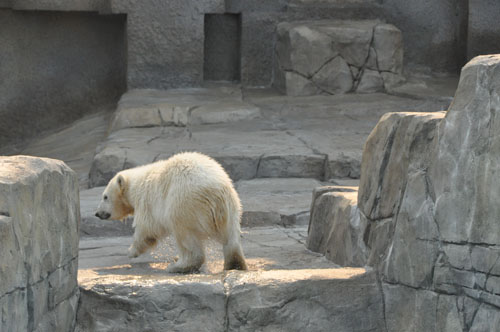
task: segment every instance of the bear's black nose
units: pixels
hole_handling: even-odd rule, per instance
[[[110,213],[104,212],[96,212],[95,216],[101,219],[107,219],[111,216]]]

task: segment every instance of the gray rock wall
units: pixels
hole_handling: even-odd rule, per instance
[[[55,160],[20,156],[14,157],[0,157],[0,326],[0,331],[19,332],[30,331],[59,331],[64,332],[71,331],[75,324],[76,313],[79,294],[77,283],[78,233],[80,214],[79,208],[78,181],[76,174],[63,163]]]
[[[384,116],[368,138],[363,155],[360,184],[357,203],[362,218],[367,220],[366,230],[357,232],[364,235],[364,242],[358,248],[350,249],[340,241],[328,248],[331,252],[358,251],[367,247],[369,251],[367,264],[377,268],[382,285],[388,331],[500,331],[500,232],[498,196],[500,185],[498,178],[500,151],[499,127],[500,105],[500,55],[476,57],[463,68],[458,89],[451,107],[444,118],[442,113],[395,113]],[[320,220],[313,220],[309,241],[313,240]],[[344,226],[352,223],[352,217],[343,220]],[[329,210],[337,211],[332,204]]]
[[[383,172],[367,159],[363,160],[359,204],[368,214],[368,206],[379,206],[381,214],[373,217],[389,217],[393,226],[389,236],[377,234],[369,235],[379,251],[371,253],[376,259],[368,263],[378,265],[382,280],[386,283],[386,307],[395,308],[394,321],[399,316],[427,316],[435,313],[436,321],[426,321],[427,326],[418,329],[441,331],[499,331],[498,318],[500,314],[500,299],[498,271],[500,238],[499,233],[496,174],[498,152],[497,124],[495,120],[500,113],[500,82],[497,77],[500,72],[500,56],[495,56],[477,57],[463,68],[459,86],[449,111],[434,132],[438,133],[425,151],[411,153],[397,164],[409,163],[408,169],[402,173],[404,178],[397,177],[398,172],[387,172],[385,176],[378,177],[380,183],[400,184],[402,188],[392,195],[382,186],[363,186],[367,179]],[[404,304],[412,301],[411,298],[426,302],[417,310]],[[367,193],[380,193],[376,204],[371,205]],[[403,155],[412,149],[403,147],[392,152],[396,155]],[[372,151],[390,151],[380,144]]]
[[[0,147],[7,143],[36,136],[42,131],[71,122],[101,105],[114,102],[125,89],[126,62],[125,16],[99,16],[95,14],[81,13],[14,11],[7,9],[0,9],[0,55],[0,118]]]

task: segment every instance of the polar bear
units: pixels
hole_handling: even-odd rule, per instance
[[[130,215],[134,215],[134,238],[128,252],[131,258],[137,257],[156,245],[159,240],[169,235],[174,236],[179,252],[179,260],[168,265],[167,272],[176,273],[187,273],[199,270],[205,259],[203,241],[211,237],[223,245],[224,261],[224,270],[235,269],[246,270],[247,268],[240,241],[241,202],[231,180],[220,164],[208,156],[194,152],[178,153],[166,160],[118,172],[110,181],[104,191],[96,213],[98,218],[120,220]]]

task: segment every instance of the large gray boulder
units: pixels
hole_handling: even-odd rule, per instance
[[[78,179],[75,173],[61,161],[23,156],[0,157],[0,325],[0,331],[70,331],[74,326],[79,294],[77,284],[78,235],[80,218],[78,188]]]
[[[284,22],[277,25],[275,85],[289,95],[339,94],[354,91],[364,93],[383,91],[402,82],[403,56],[403,49],[401,32],[392,25],[370,20],[351,21],[345,20],[320,20],[310,21]]]
[[[500,122],[496,119],[500,114],[500,55],[476,57],[463,68],[458,90],[448,113],[441,126],[441,135],[432,169],[432,173],[436,204],[436,221],[439,227],[443,241],[466,243],[481,243],[487,245],[500,245],[500,224],[498,220],[500,209],[498,202],[500,180],[496,174],[500,168],[500,139],[496,134],[500,129]]]
[[[463,68],[459,86],[452,104],[445,116],[441,113],[394,113],[385,115],[370,135],[366,143],[362,160],[358,204],[361,215],[367,219],[368,227],[363,242],[357,250],[367,247],[369,252],[367,264],[373,266],[378,272],[384,294],[387,331],[499,331],[500,303],[500,225],[497,218],[500,213],[498,202],[500,147],[499,129],[500,103],[500,55],[476,57]],[[344,216],[343,225],[349,224],[352,220]],[[341,253],[345,246],[340,246],[336,250]],[[313,240],[311,231],[308,239]]]

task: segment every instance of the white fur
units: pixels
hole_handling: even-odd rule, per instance
[[[97,211],[110,213],[112,219],[122,219],[129,214],[134,214],[134,241],[129,250],[129,257],[136,257],[155,245],[156,241],[168,235],[174,235],[180,254],[179,261],[168,265],[167,272],[187,272],[199,269],[205,258],[203,241],[210,237],[222,243],[225,259],[225,268],[232,268],[235,258],[241,269],[246,269],[240,242],[241,203],[230,178],[220,165],[209,157],[199,153],[180,153],[167,160],[119,172],[108,184],[103,194],[103,199]]]

